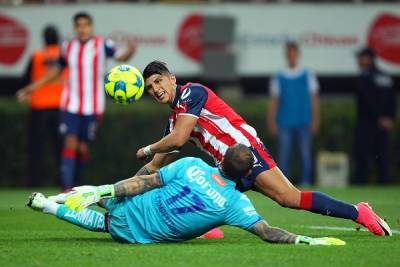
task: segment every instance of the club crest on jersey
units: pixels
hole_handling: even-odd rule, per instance
[[[187,98],[190,94],[191,93],[191,89],[190,88],[186,88],[182,93],[181,95],[181,99],[183,100]]]

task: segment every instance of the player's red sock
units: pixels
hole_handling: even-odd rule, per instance
[[[76,163],[76,158],[77,154],[75,150],[66,148],[65,147],[62,151],[61,168],[60,172],[61,170],[62,186],[65,188],[72,188],[74,184],[74,178]]]
[[[305,192],[301,192],[300,207],[301,209],[308,210],[312,212],[334,217],[356,220],[358,216],[358,212],[355,206],[333,198],[323,193],[319,192],[303,191]]]
[[[80,152],[79,155],[79,157],[77,157],[77,164],[75,172],[75,178],[77,183],[79,183],[79,179],[81,174],[82,174],[85,169],[90,158],[89,153],[87,152],[83,152],[85,153]]]

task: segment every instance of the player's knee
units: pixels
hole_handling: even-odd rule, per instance
[[[69,149],[77,150],[79,145],[79,144],[78,140],[76,136],[70,135],[72,136],[67,136],[64,141],[64,147],[68,148]]]
[[[79,142],[79,152],[82,154],[88,154],[89,152],[89,147],[87,143],[85,143],[81,142],[80,144]]]

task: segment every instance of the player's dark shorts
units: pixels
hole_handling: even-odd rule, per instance
[[[94,140],[96,132],[97,127],[100,120],[100,116],[96,115],[82,115],[70,113],[64,111],[61,115],[60,133],[64,136],[67,135],[74,135],[78,136],[79,140],[88,142]]]
[[[242,192],[254,189],[254,185],[256,178],[260,173],[271,169],[275,167],[276,163],[270,155],[267,149],[263,143],[258,143],[260,144],[255,145],[250,148],[253,154],[255,161],[250,175],[241,179],[241,181],[236,185],[236,189]]]

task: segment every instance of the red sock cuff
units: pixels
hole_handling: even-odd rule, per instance
[[[71,149],[64,148],[62,151],[62,157],[65,158],[75,159],[76,158],[76,154],[77,154],[75,150]]]
[[[306,210],[310,210],[312,207],[312,192],[310,191],[304,191],[306,192],[301,192],[300,204],[300,208]]]

